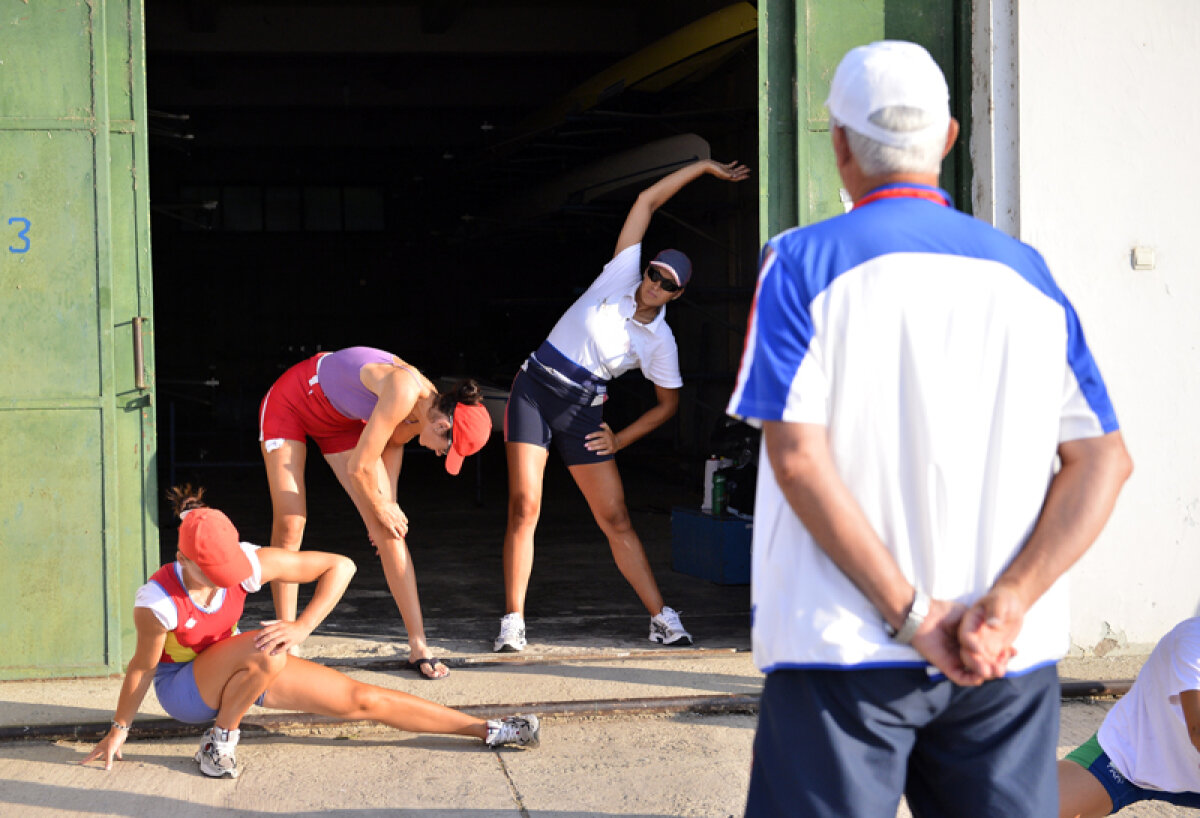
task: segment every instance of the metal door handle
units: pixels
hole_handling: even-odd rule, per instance
[[[145,389],[147,385],[144,370],[144,353],[142,329],[144,318],[139,316],[132,319],[134,353],[135,377],[135,386],[139,389]]]

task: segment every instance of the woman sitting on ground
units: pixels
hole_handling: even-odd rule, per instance
[[[1130,690],[1110,710],[1096,734],[1058,763],[1060,818],[1095,818],[1112,814],[1137,801],[1155,800],[1188,807],[1200,807],[1200,618],[1190,618],[1176,625],[1155,647]]]
[[[152,682],[159,702],[172,718],[188,723],[214,722],[203,734],[196,757],[202,773],[211,777],[238,776],[235,752],[241,721],[252,704],[354,720],[372,720],[409,732],[473,735],[493,747],[505,744],[538,745],[540,724],[534,716],[485,721],[412,695],[355,681],[335,670],[289,654],[288,647],[301,643],[326,617],[342,595],[356,569],[352,561],[341,555],[315,551],[294,551],[240,543],[236,528],[225,514],[201,502],[202,489],[174,488],[168,496],[181,520],[177,560],[161,567],[137,592],[134,613],[138,641],[125,677],[111,729],[81,763],[103,757],[106,770],[119,757],[135,716]],[[237,632],[246,595],[277,579],[286,582],[317,582],[312,598],[296,621],[276,620],[265,621],[261,630]]]

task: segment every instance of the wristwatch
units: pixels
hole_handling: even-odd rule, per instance
[[[910,644],[918,629],[928,614],[930,606],[930,599],[928,595],[919,589],[915,589],[913,601],[909,609],[905,620],[899,629],[895,629],[885,621],[884,625],[885,631],[892,641],[901,644]]]

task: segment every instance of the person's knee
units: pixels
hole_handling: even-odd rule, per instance
[[[509,501],[509,521],[511,526],[523,527],[536,524],[540,513],[540,498],[532,494],[520,492],[512,495]]]
[[[595,517],[597,523],[608,536],[619,536],[628,534],[633,531],[632,522],[626,506],[621,503],[607,507],[596,512]]]
[[[306,525],[306,518],[294,514],[273,520],[271,540],[271,546],[296,551],[300,549]]]
[[[257,649],[253,649],[248,655],[246,661],[247,670],[273,678],[283,670],[288,660],[288,655],[285,650],[274,654]]]
[[[357,683],[350,688],[348,700],[349,711],[357,717],[369,717],[380,712],[383,700],[384,691],[379,688],[363,683]]]

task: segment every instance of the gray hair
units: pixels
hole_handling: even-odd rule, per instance
[[[870,176],[876,176],[897,173],[939,173],[946,135],[944,131],[922,142],[902,148],[894,147],[878,142],[834,120],[830,123],[844,128],[849,147],[863,172]],[[871,123],[887,130],[897,132],[909,132],[923,129],[933,124],[928,112],[921,109],[903,106],[893,106],[878,110],[870,115],[869,119]]]

